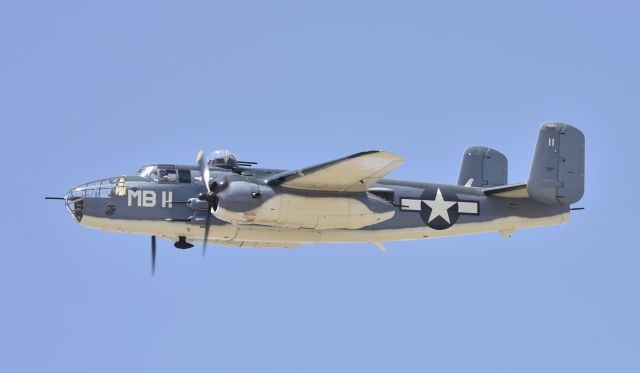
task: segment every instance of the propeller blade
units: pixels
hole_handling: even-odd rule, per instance
[[[153,277],[155,275],[156,255],[156,236],[154,235],[155,236],[151,236],[151,273]]]
[[[203,245],[202,250],[202,256],[205,257],[208,238],[210,228],[211,206],[209,206],[209,208],[207,212],[207,216],[205,229]]]
[[[206,164],[203,157],[203,153],[201,150],[198,152],[197,159],[198,167],[199,167],[203,181],[206,187],[208,193],[210,193],[211,192],[210,187],[210,175],[209,168]]]

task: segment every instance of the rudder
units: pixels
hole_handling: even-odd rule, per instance
[[[585,138],[582,132],[576,128],[567,124],[558,122],[550,122],[542,125],[539,132],[528,182],[527,189],[530,197],[540,203],[552,205],[561,205],[568,206],[580,200],[584,192],[584,182]]]

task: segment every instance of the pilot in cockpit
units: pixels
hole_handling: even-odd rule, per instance
[[[173,181],[168,174],[167,170],[162,170],[162,168],[159,172],[159,182],[171,182]]]

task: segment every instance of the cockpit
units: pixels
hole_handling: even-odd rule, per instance
[[[200,172],[186,167],[178,167],[174,165],[149,165],[143,167],[139,170],[137,175],[153,182],[162,183],[191,183],[192,180],[201,181]]]
[[[157,165],[147,165],[142,167],[138,170],[137,175],[152,182],[161,183],[198,183],[202,182],[200,171],[188,166],[180,166],[165,164],[159,164]],[[209,167],[215,167],[232,169],[240,165],[246,165],[253,164],[253,162],[238,162],[234,154],[228,150],[216,150],[210,154],[207,163]]]

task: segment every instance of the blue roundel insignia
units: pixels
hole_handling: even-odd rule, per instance
[[[460,215],[468,214],[473,215],[478,215],[478,201],[460,201],[455,195],[451,195],[439,188],[434,186],[425,188],[419,199],[413,198],[400,198],[401,210],[406,211],[414,211],[419,212],[422,219],[426,225],[433,229],[442,230],[449,228],[457,222]]]

